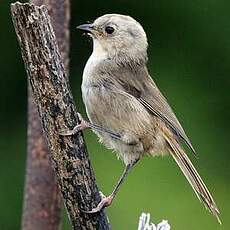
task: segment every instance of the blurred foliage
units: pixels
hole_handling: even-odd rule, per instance
[[[131,15],[143,25],[147,33],[149,41],[149,68],[152,75],[174,109],[198,153],[199,159],[190,157],[212,192],[221,211],[223,226],[219,226],[217,222],[200,204],[183,176],[170,157],[145,158],[140,162],[129,176],[112,206],[107,209],[113,229],[136,229],[139,216],[142,211],[150,212],[155,223],[163,218],[168,219],[175,230],[184,230],[205,229],[209,230],[220,229],[224,230],[230,229],[230,203],[229,199],[230,189],[230,158],[229,149],[230,91],[230,23],[229,18],[230,2],[221,0],[186,1],[178,0],[173,1],[167,0],[158,1],[148,0],[120,0],[112,1],[96,0],[94,1],[72,1],[70,80],[78,108],[84,115],[84,107],[82,103],[80,90],[81,78],[84,65],[91,52],[91,42],[84,38],[75,29],[78,24],[94,19],[106,13],[118,13]],[[12,230],[19,229],[22,209],[22,205],[26,154],[26,118],[27,88],[26,76],[18,45],[11,21],[9,8],[12,1],[2,0],[0,4],[0,43],[1,47],[0,64],[0,75],[1,79],[0,90],[0,125],[1,129],[0,138],[0,230]],[[86,136],[88,147],[99,185],[104,194],[109,194],[121,173],[123,166],[121,162],[116,160],[116,156],[97,142],[96,137],[88,130]],[[63,225],[63,229],[71,229],[65,216]]]

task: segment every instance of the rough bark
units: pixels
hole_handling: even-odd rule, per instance
[[[22,230],[38,230],[42,229],[51,230],[55,230],[59,229],[61,221],[60,222],[61,212],[61,200],[53,169],[51,167],[47,144],[43,136],[40,119],[37,108],[34,101],[30,84],[28,84],[28,114],[27,155],[26,176],[24,198],[22,222]],[[43,4],[47,6],[56,37],[62,59],[66,70],[68,70],[69,58],[69,28],[68,28],[70,16],[70,4],[69,0],[32,0],[31,2],[39,6]]]
[[[11,5],[11,11],[15,29],[17,35],[26,69],[38,109],[42,124],[43,129],[48,145],[53,167],[62,193],[63,199],[71,221],[73,229],[109,229],[108,221],[104,211],[94,214],[86,214],[81,210],[90,210],[98,204],[100,200],[100,196],[96,185],[95,178],[89,159],[83,137],[81,133],[68,137],[59,136],[59,132],[64,129],[71,129],[77,124],[78,120],[77,115],[72,96],[70,92],[69,85],[61,58],[58,49],[54,33],[50,21],[47,10],[44,6],[39,7],[28,4],[15,3]]]

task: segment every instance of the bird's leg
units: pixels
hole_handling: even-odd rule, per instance
[[[99,125],[91,123],[90,122],[83,119],[80,113],[78,113],[78,115],[80,123],[77,125],[71,130],[62,130],[59,134],[63,136],[70,136],[75,134],[85,129],[90,128],[96,130],[96,131],[109,134],[110,136],[116,139],[121,140],[121,135],[117,133],[115,133],[107,129],[106,129]]]
[[[133,162],[126,165],[125,169],[120,178],[114,189],[111,194],[107,197],[103,196],[101,201],[100,202],[97,206],[98,207],[91,209],[93,210],[88,211],[84,211],[84,212],[89,213],[94,213],[98,212],[105,207],[107,207],[111,205],[113,201],[113,200],[118,192],[126,177],[135,164],[137,163],[139,159],[138,159]]]

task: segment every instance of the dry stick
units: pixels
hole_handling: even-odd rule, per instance
[[[34,101],[30,84],[28,84],[28,132],[26,176],[22,221],[22,230],[29,230],[31,229],[36,230],[44,229],[49,230],[56,230],[60,228],[61,204],[59,189],[56,182],[54,172],[51,167],[47,144],[43,136],[41,124],[37,108]],[[69,28],[68,28],[70,16],[70,4],[69,0],[32,0],[31,2],[36,5],[41,5],[45,3],[48,8],[54,30],[62,59],[66,70],[68,70],[69,58]]]
[[[68,137],[63,137],[59,135],[60,131],[67,128],[71,129],[78,123],[77,115],[72,96],[70,92],[69,86],[59,52],[47,10],[44,6],[39,7],[28,4],[15,3],[11,5],[11,11],[15,29],[21,49],[25,66],[32,88],[41,119],[43,128],[48,144],[53,166],[54,167],[65,205],[72,223],[73,229],[109,229],[108,221],[104,211],[91,215],[85,213],[80,210],[90,210],[98,204],[101,199],[96,185],[95,178],[87,153],[83,138],[82,133]]]

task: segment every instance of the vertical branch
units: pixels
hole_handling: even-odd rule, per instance
[[[54,230],[59,229],[61,213],[61,199],[59,193],[59,189],[56,183],[54,172],[51,166],[49,157],[47,144],[44,140],[39,116],[36,105],[35,105],[30,84],[28,84],[28,131],[27,156],[26,177],[22,222],[22,229],[24,230],[35,229],[33,230],[39,229]],[[51,15],[51,20],[60,50],[60,53],[65,66],[65,69],[68,70],[69,58],[69,28],[68,28],[70,16],[70,5],[69,0],[31,0],[36,5],[46,4],[49,10],[49,14]]]
[[[109,229],[108,221],[104,211],[91,215],[85,213],[80,210],[90,210],[98,204],[100,200],[100,196],[96,185],[95,178],[88,156],[82,133],[68,137],[59,136],[59,132],[65,128],[70,129],[74,127],[78,122],[77,115],[72,96],[70,92],[68,82],[60,56],[54,34],[46,8],[43,6],[39,7],[28,4],[15,3],[11,5],[11,11],[15,29],[21,49],[25,66],[31,85],[42,123],[43,130],[48,143],[50,155],[55,172],[70,219],[75,230],[86,229],[94,229],[105,230]]]

